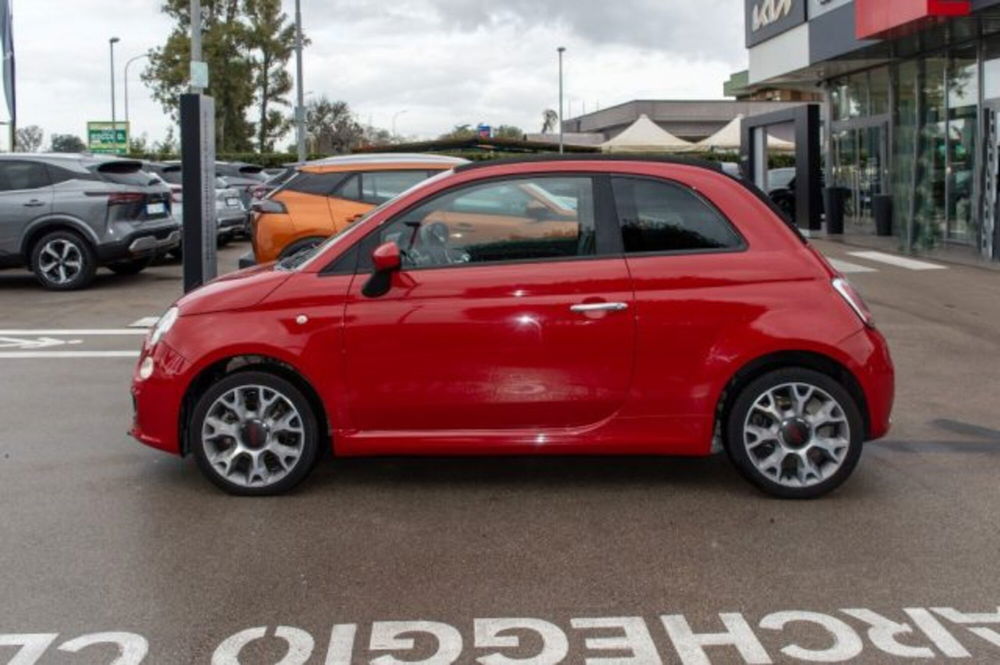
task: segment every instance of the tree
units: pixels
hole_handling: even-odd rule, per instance
[[[363,126],[363,144],[370,146],[383,146],[390,145],[394,143],[395,138],[389,130],[383,128],[379,128],[369,125]]]
[[[309,102],[306,108],[306,130],[312,153],[334,154],[350,152],[364,141],[364,128],[355,120],[348,104],[342,101],[332,101],[324,96]]]
[[[525,133],[520,127],[509,125],[501,125],[493,130],[493,137],[497,138],[522,141],[525,137]]]
[[[51,137],[51,151],[61,153],[78,153],[87,151],[87,147],[83,140],[76,135],[68,134],[53,134]]]
[[[136,137],[129,137],[129,148],[128,152],[131,154],[148,154],[150,150],[150,147],[148,139],[148,134],[144,132],[144,133]]]
[[[255,90],[254,64],[249,51],[249,28],[242,18],[241,0],[202,0],[203,25],[203,59],[207,62],[210,73],[209,88],[204,92],[214,97],[216,117],[216,143],[218,151],[241,152],[250,150],[254,126],[245,117],[253,103]],[[190,25],[189,0],[165,0],[162,9],[176,24],[163,45],[150,51],[150,61],[142,76],[143,81],[152,88],[153,95],[175,122],[179,120],[179,96],[187,90],[189,81],[190,41]]]
[[[22,128],[18,128],[15,133],[15,139],[16,151],[29,153],[36,152],[41,148],[44,137],[44,132],[38,125],[31,125]]]
[[[179,143],[176,137],[174,126],[168,126],[167,131],[164,137],[161,141],[152,143],[152,152],[159,155],[175,155],[179,154]]]
[[[292,79],[287,70],[286,66],[293,52],[296,38],[294,25],[282,11],[280,0],[245,0],[245,12],[248,23],[247,39],[251,54],[256,99],[259,106],[259,121],[257,126],[258,148],[262,153],[273,151],[275,141],[287,132],[291,121],[277,109],[270,109],[271,104],[289,106],[287,95],[292,91]]]
[[[463,140],[473,138],[477,136],[476,130],[469,124],[462,124],[460,125],[456,125],[451,131],[441,135],[438,139],[445,140]]]
[[[541,130],[543,134],[552,132],[556,128],[559,123],[559,117],[556,111],[547,108],[543,113],[543,122]]]

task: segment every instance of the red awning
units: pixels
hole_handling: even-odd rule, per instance
[[[939,17],[967,16],[972,12],[971,0],[855,0],[856,16],[856,35],[858,39],[871,39],[884,38],[896,32],[920,28],[926,21]]]

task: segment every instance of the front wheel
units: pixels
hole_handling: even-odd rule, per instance
[[[197,402],[189,427],[189,440],[201,471],[216,485],[228,492],[240,495],[271,495],[286,492],[303,480],[312,468],[318,452],[318,430],[317,419],[308,401],[297,387],[287,380],[267,372],[245,371],[227,376],[208,389]]]
[[[863,423],[858,406],[845,388],[829,376],[806,368],[787,368],[770,372],[753,381],[738,394],[725,420],[725,441],[728,454],[741,474],[764,491],[783,498],[813,498],[828,493],[839,486],[849,477],[859,460],[864,439]]]

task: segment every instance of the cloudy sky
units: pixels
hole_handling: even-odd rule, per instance
[[[567,117],[637,98],[719,99],[723,82],[731,73],[747,66],[742,31],[742,0],[392,0],[302,0],[304,29],[313,42],[305,52],[306,93],[347,100],[362,121],[389,128],[396,113],[398,133],[414,137],[433,137],[460,123],[516,124],[528,131],[539,131],[543,109],[557,106],[557,46],[565,45]],[[171,26],[159,9],[161,0],[13,0],[15,41],[17,52],[19,125],[39,124],[49,137],[53,132],[84,135],[87,120],[110,120],[109,36],[122,38],[116,49],[119,119],[123,116],[122,69],[127,59],[163,42]],[[134,135],[146,133],[151,140],[162,138],[170,121],[138,79],[144,60],[133,63],[129,73],[130,113]],[[294,0],[284,0],[287,13],[293,15]]]

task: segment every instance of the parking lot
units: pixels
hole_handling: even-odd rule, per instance
[[[892,348],[897,369],[897,400],[890,437],[868,445],[856,475],[834,495],[808,503],[768,499],[741,480],[725,459],[376,459],[325,463],[307,484],[286,498],[242,499],[224,495],[204,480],[190,461],[170,457],[130,440],[129,382],[144,327],[181,293],[180,264],[165,263],[128,278],[101,272],[92,289],[80,292],[45,292],[27,272],[0,272],[0,504],[5,512],[0,544],[0,663],[173,663],[268,664],[405,663],[691,663],[1000,661],[1000,515],[1000,400],[1000,271],[929,262],[901,262],[854,247],[823,241],[816,243],[864,294]],[[239,242],[220,251],[220,269],[232,270],[247,246]]]

